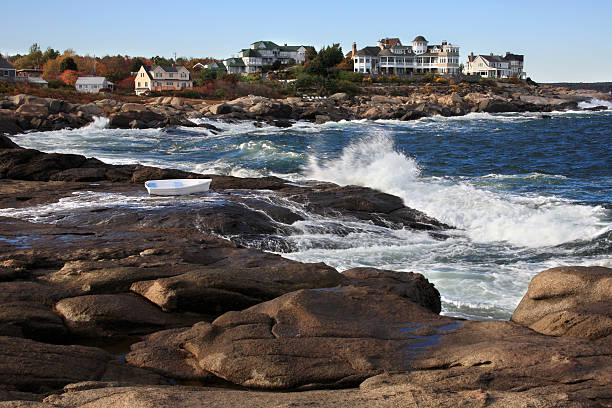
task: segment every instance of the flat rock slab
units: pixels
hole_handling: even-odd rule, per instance
[[[15,337],[0,336],[0,383],[20,391],[41,393],[59,389],[69,383],[94,380],[103,381],[120,381],[135,384],[164,384],[163,379],[157,375],[148,371],[135,368],[120,362],[112,355],[100,349],[90,347],[76,346],[52,345]]]
[[[413,356],[421,352],[422,348],[438,342],[442,332],[456,324],[453,319],[439,316],[416,304],[398,296],[373,289],[347,286],[331,289],[307,289],[289,293],[273,300],[252,307],[241,312],[227,312],[211,324],[199,323],[184,332],[173,333],[178,338],[171,347],[187,351],[185,366],[192,366],[196,360],[198,368],[230,382],[248,387],[269,389],[353,385],[366,378],[386,370],[404,370],[411,367]],[[134,345],[126,360],[135,363],[143,359],[143,353],[150,357],[149,349],[156,346],[155,339],[147,338],[148,344]],[[160,348],[166,348],[172,343],[166,335],[160,343]]]
[[[539,273],[532,279],[527,292],[516,309],[511,319],[515,323],[527,326],[543,334],[559,336],[563,335],[596,339],[612,336],[612,269],[603,267],[583,267],[578,266],[553,268]]]
[[[232,310],[240,310],[299,289],[330,287],[348,283],[348,280],[334,269],[322,263],[312,264],[289,263],[281,266],[257,266],[250,268],[203,269],[168,278],[163,278],[152,281],[135,282],[130,289],[160,306],[165,311],[190,311],[202,313],[217,314]]]
[[[0,304],[0,336],[6,336],[23,337],[52,343],[63,342],[67,340],[68,336],[68,332],[61,318],[48,307],[42,304],[33,302],[10,302]]]
[[[90,337],[121,335],[132,335],[148,333],[156,329],[187,326],[203,318],[196,316],[187,316],[164,313],[159,308],[137,295],[127,294],[89,295],[63,299],[55,307],[57,311],[65,321],[71,332],[78,335]]]

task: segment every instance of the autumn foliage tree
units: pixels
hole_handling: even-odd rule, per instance
[[[61,81],[70,86],[75,86],[77,80],[79,76],[79,73],[74,70],[66,69],[68,70],[63,71],[60,76]]]

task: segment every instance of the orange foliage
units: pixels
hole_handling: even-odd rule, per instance
[[[135,76],[130,76],[120,81],[115,84],[116,89],[123,89],[127,90],[134,89],[134,84]]]
[[[70,86],[75,86],[75,84],[79,76],[80,76],[79,73],[73,70],[65,70],[60,76],[61,81]]]

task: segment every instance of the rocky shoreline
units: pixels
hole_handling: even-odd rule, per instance
[[[212,175],[212,198],[186,197],[182,202],[147,206],[113,205],[112,195],[139,200],[144,194],[141,182],[149,178],[206,177],[198,174],[136,165],[113,166],[77,155],[49,154],[22,148],[0,135],[0,262],[0,407],[114,407],[357,406],[608,407],[612,405],[612,269],[600,267],[558,267],[539,273],[509,322],[467,321],[440,315],[440,293],[423,275],[358,267],[341,273],[323,263],[303,264],[255,248],[282,249],[293,222],[300,219],[299,204],[320,215],[331,211],[342,220],[363,220],[397,228],[416,228],[442,239],[451,227],[404,205],[399,198],[367,188],[319,183],[296,185],[274,177],[251,179]],[[105,203],[62,211],[52,206],[75,196],[81,194],[93,201],[106,197]]]
[[[223,121],[251,121],[260,126],[267,124],[280,127],[289,127],[296,121],[309,121],[319,123],[343,120],[368,119],[414,120],[433,115],[460,116],[473,112],[501,113],[508,112],[546,112],[577,109],[579,102],[595,99],[610,100],[610,95],[586,90],[574,91],[561,87],[542,85],[516,84],[499,82],[494,85],[463,83],[458,86],[440,85],[430,86],[414,85],[406,87],[410,96],[370,95],[350,96],[341,92],[325,99],[291,97],[284,99],[269,99],[264,97],[250,96],[215,104],[209,104],[200,100],[171,97],[143,98],[143,103],[126,103],[113,99],[110,93],[106,98],[87,104],[74,104],[62,100],[23,95],[8,96],[0,100],[0,134],[18,134],[27,131],[43,131],[82,127],[94,121],[94,117],[108,117],[110,128],[155,128],[179,126],[194,127],[200,126],[219,131],[213,124],[202,122],[195,123],[192,119],[207,118]],[[606,110],[605,106],[596,106],[588,110]]]

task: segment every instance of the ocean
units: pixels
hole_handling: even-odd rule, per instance
[[[216,134],[204,128],[186,128],[131,130],[107,129],[108,119],[100,118],[86,128],[17,135],[11,138],[20,145],[48,152],[77,153],[115,164],[137,163],[192,171],[250,177],[273,175],[298,183],[308,179],[371,187],[401,197],[405,204],[455,227],[444,240],[424,232],[391,229],[350,221],[343,235],[328,226],[340,222],[312,214],[293,225],[300,232],[288,238],[296,250],[282,256],[305,262],[324,262],[340,270],[363,266],[421,273],[436,285],[441,294],[443,314],[478,320],[507,320],[526,291],[531,278],[540,271],[560,265],[599,265],[612,267],[612,110],[600,112],[576,111],[550,113],[547,119],[535,113],[494,114],[474,113],[455,118],[431,117],[409,122],[389,121],[345,121],[320,125],[298,121],[292,128],[256,127],[251,123],[211,123],[224,130]],[[99,206],[151,204],[143,189],[143,195],[100,198]],[[18,211],[2,210],[0,214],[42,221],[35,209]],[[54,211],[78,206],[78,197],[55,204]],[[612,108],[609,102],[593,101],[591,106],[606,104]],[[90,205],[96,205],[91,196],[85,196]]]

